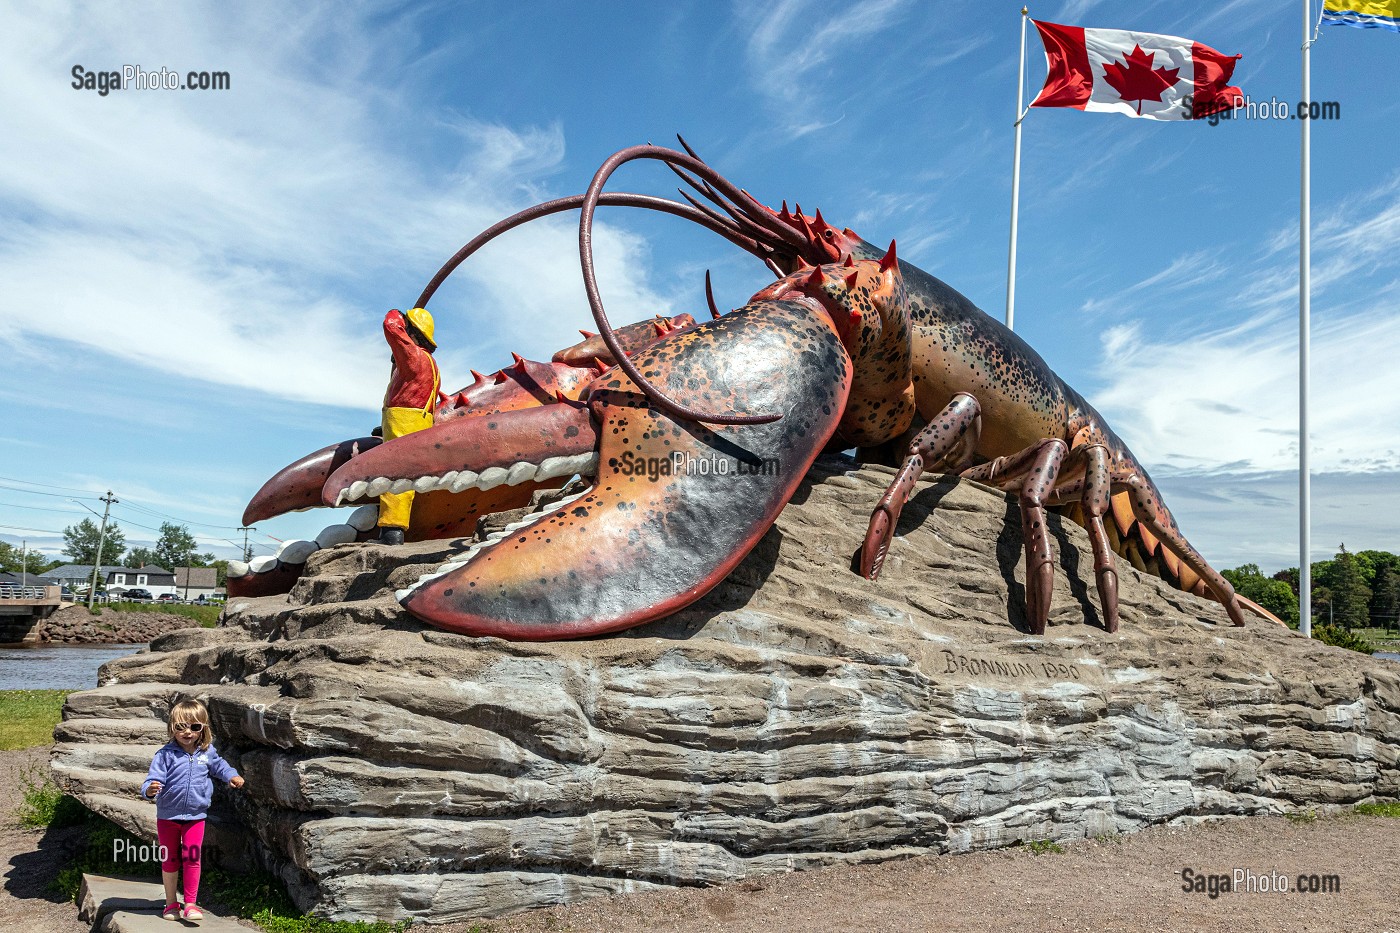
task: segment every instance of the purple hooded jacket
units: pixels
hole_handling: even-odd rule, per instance
[[[157,818],[168,820],[198,820],[206,818],[213,791],[211,776],[226,783],[237,776],[237,771],[221,758],[212,744],[206,749],[195,748],[193,753],[186,753],[176,741],[172,740],[156,752],[140,791],[144,798],[152,781],[159,781],[163,785],[156,797]]]

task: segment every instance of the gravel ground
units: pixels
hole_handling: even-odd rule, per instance
[[[720,888],[682,890],[596,900],[575,906],[536,911],[494,921],[453,924],[430,928],[437,933],[516,933],[607,930],[611,933],[651,933],[655,931],[963,930],[1076,931],[1200,930],[1400,931],[1400,820],[1345,816],[1298,823],[1281,818],[1249,818],[1176,829],[1159,826],[1134,835],[1067,845],[1062,853],[1007,850],[770,876]],[[0,930],[30,933],[87,933],[73,906],[46,888],[77,840],[74,830],[42,832],[20,830],[14,819],[23,768],[47,764],[48,747],[0,753]],[[1247,869],[1264,878],[1276,872],[1294,889],[1298,874],[1337,875],[1338,893],[1271,892],[1189,893],[1182,890],[1184,867],[1209,876]]]
[[[22,800],[24,774],[34,766],[46,771],[50,747],[42,746],[23,750],[0,752],[0,874],[4,875],[0,894],[0,930],[30,933],[87,933],[89,926],[78,921],[76,906],[48,888],[48,884],[82,840],[83,830],[77,827],[46,832],[20,829],[14,812]]]

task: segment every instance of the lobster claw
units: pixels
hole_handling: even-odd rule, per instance
[[[322,506],[321,491],[325,482],[334,471],[353,458],[382,444],[379,437],[363,437],[333,444],[300,458],[277,472],[263,485],[246,506],[242,521],[244,526],[251,526],[257,522],[292,511],[298,511]]]
[[[566,405],[467,419],[404,437],[347,463],[328,480],[324,494],[329,502],[365,478],[407,478],[433,461],[437,469],[483,475],[486,470],[527,467],[580,453],[585,440],[597,454],[595,483],[589,490],[479,545],[397,595],[409,612],[440,628],[470,634],[529,640],[571,638],[617,631],[665,616],[703,596],[737,565],[773,523],[835,430],[850,389],[851,362],[836,331],[816,302],[765,299],[635,354],[632,362],[654,383],[707,410],[780,411],[784,417],[771,423],[712,426],[675,419],[652,406],[624,373],[614,369],[590,386],[583,406]]]

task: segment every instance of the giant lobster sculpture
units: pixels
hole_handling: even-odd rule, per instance
[[[382,444],[369,437],[334,445],[294,463],[269,480],[247,507],[245,525],[297,508],[354,504],[387,492],[418,491],[409,539],[468,536],[482,514],[528,505],[535,490],[557,488],[578,474],[592,481],[588,488],[471,547],[397,595],[409,612],[445,630],[518,639],[570,638],[619,630],[665,616],[699,598],[732,571],[773,523],[816,457],[825,451],[903,448],[902,468],[873,513],[860,557],[860,571],[872,580],[879,573],[902,507],[925,470],[944,469],[1018,494],[1025,538],[1027,626],[1042,634],[1050,607],[1053,567],[1046,508],[1062,507],[1088,530],[1105,626],[1118,627],[1116,552],[1187,590],[1223,603],[1235,625],[1242,625],[1241,600],[1182,536],[1144,468],[1088,402],[1061,380],[1031,347],[937,278],[856,236],[800,209],[772,211],[720,176],[693,153],[646,145],[622,150],[601,166],[586,194],[541,204],[492,226],[454,256],[419,298],[420,307],[457,264],[498,233],[543,215],[579,208],[582,273],[598,331],[543,364],[522,359],[489,377],[480,375],[439,409],[435,427]],[[591,235],[594,210],[601,203],[664,210],[705,226],[762,260],[779,278],[738,309],[720,316],[706,282],[712,319],[698,325],[689,315],[612,328],[593,274]],[[616,167],[635,159],[660,160],[690,184],[687,203],[602,189]],[[251,571],[230,579],[231,594],[286,591],[295,572],[274,583]]]

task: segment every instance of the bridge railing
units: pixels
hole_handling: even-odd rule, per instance
[[[7,584],[0,584],[0,600],[51,601],[56,602],[60,601],[61,586],[27,586]]]

